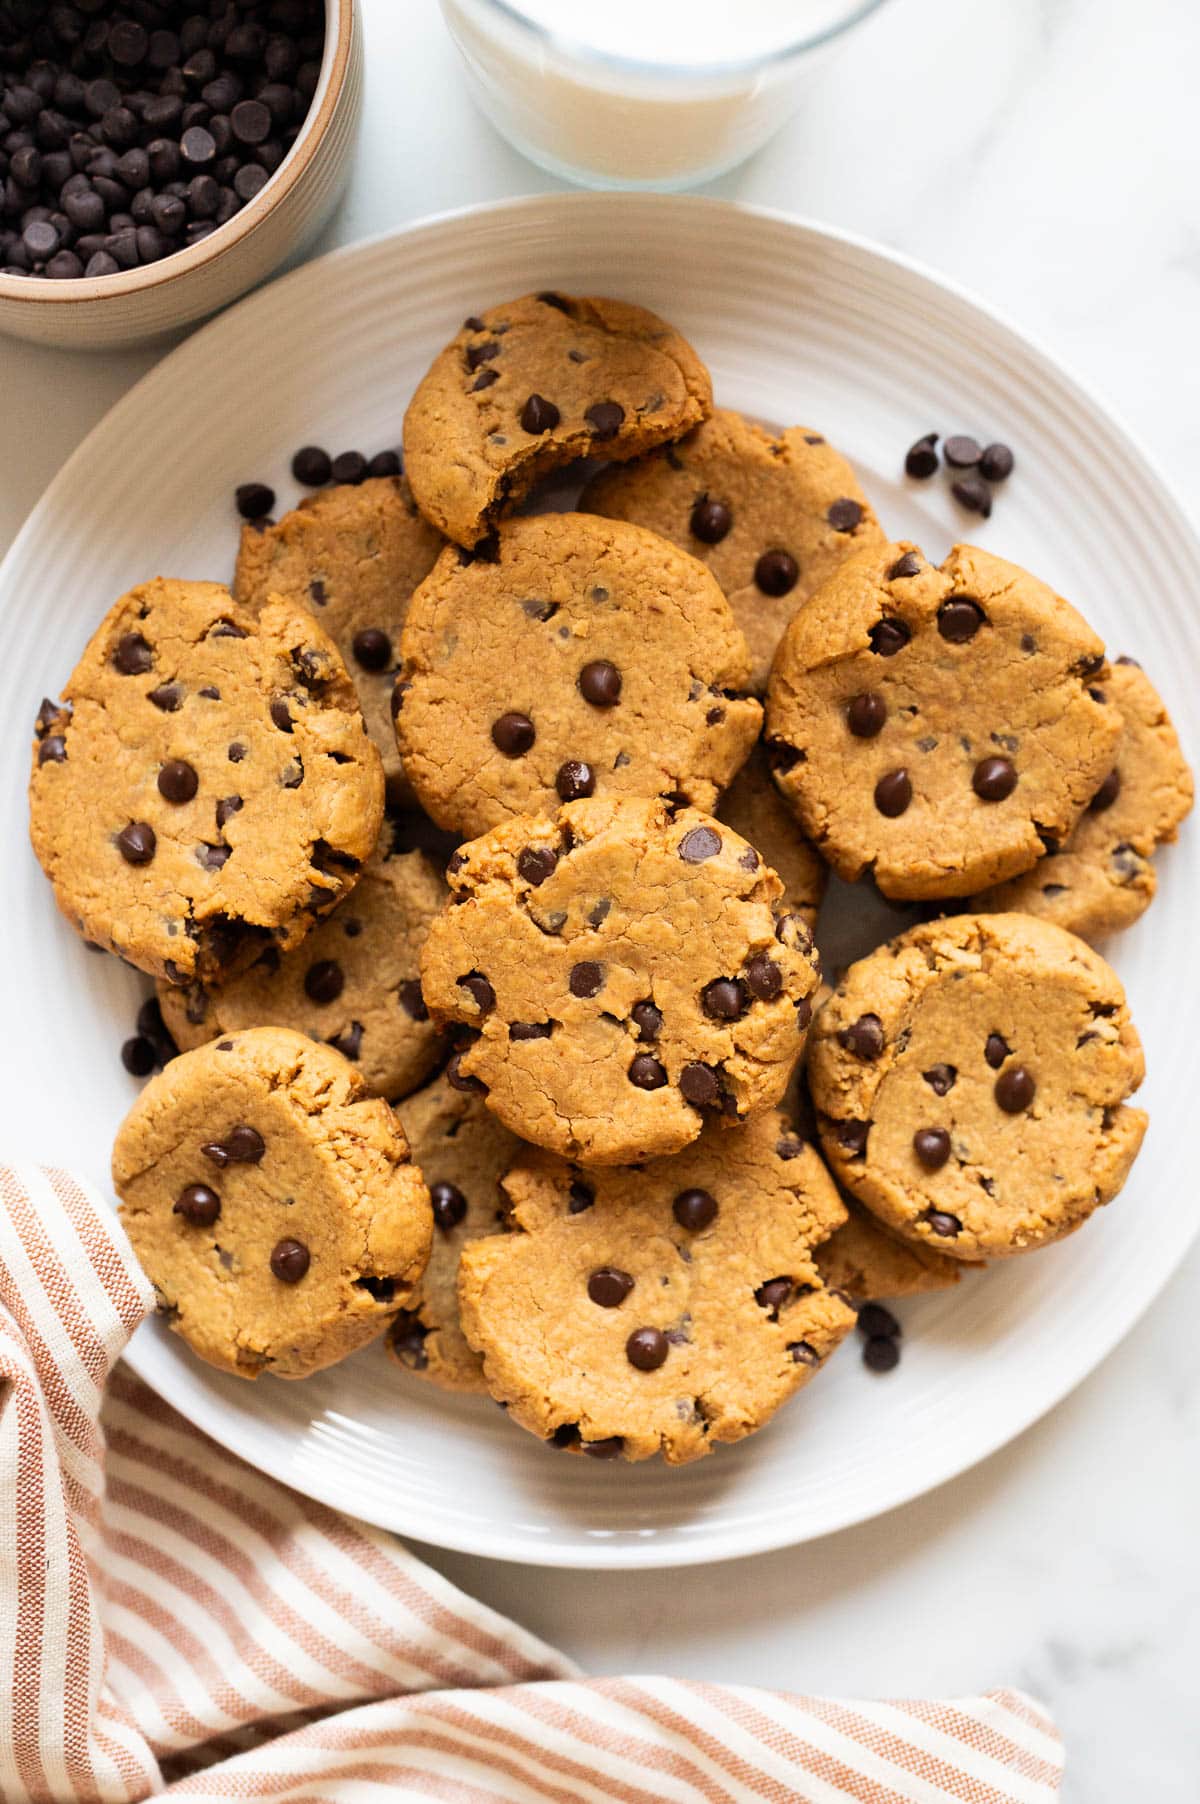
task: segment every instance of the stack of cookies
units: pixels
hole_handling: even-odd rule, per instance
[[[885,533],[847,461],[815,430],[772,432],[713,404],[708,371],[676,330],[636,305],[543,292],[473,315],[433,363],[404,420],[405,474],[324,488],[283,518],[246,527],[231,586],[155,578],[115,603],[58,700],[39,713],[31,790],[33,842],[65,915],[85,938],[155,977],[169,1054],[119,1129],[113,1166],[126,1224],[170,1322],[204,1359],[239,1375],[305,1376],[382,1334],[402,1371],[448,1389],[487,1392],[546,1443],[595,1458],[690,1460],[754,1431],[819,1370],[858,1321],[876,1369],[894,1364],[897,1324],[879,1301],[954,1282],[964,1269],[1061,1239],[1120,1190],[1143,1137],[1141,1049],[1118,978],[1089,942],[1136,919],[1155,894],[1154,852],[1189,810],[1192,781],[1160,699],[1136,663],[1115,662],[1076,609],[1023,569],[962,545],[938,565]],[[828,872],[918,907],[916,923],[821,987],[814,936],[818,912],[845,905]],[[577,512],[538,512],[544,478],[589,459]]]

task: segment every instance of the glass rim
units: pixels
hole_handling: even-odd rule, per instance
[[[879,10],[886,0],[859,0],[843,19],[757,56],[688,63],[657,61],[601,49],[533,19],[522,9],[521,0],[464,0],[465,4],[490,8],[511,23],[559,54],[624,72],[670,79],[680,79],[748,73],[781,65],[800,55],[830,43]]]

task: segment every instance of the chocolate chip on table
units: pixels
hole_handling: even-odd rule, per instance
[[[951,492],[960,505],[984,518],[988,518],[992,510],[992,497],[989,488],[981,479],[974,477],[966,477],[952,483]]]
[[[661,1012],[650,1000],[641,1000],[632,1007],[630,1018],[638,1029],[637,1038],[640,1043],[652,1043],[657,1040],[663,1026],[663,1017]]]
[[[794,588],[799,576],[799,567],[794,557],[786,551],[777,549],[765,552],[757,559],[754,572],[754,582],[762,593],[773,598],[781,598]]]
[[[270,1269],[276,1278],[290,1284],[298,1283],[305,1277],[310,1265],[310,1253],[306,1245],[292,1238],[285,1238],[277,1242],[270,1255]]]
[[[372,672],[385,670],[392,658],[392,646],[388,634],[381,628],[368,627],[360,630],[353,636],[352,647],[354,658],[362,668]]]
[[[1010,1114],[1019,1114],[1029,1107],[1036,1092],[1036,1083],[1028,1069],[1020,1064],[1004,1070],[997,1079],[994,1088],[996,1102],[1003,1111]]]
[[[906,769],[898,768],[886,773],[877,780],[874,791],[874,803],[877,810],[887,818],[897,818],[906,811],[912,800],[912,785]]]
[[[905,471],[911,478],[925,480],[933,476],[938,468],[939,462],[936,446],[939,435],[935,433],[929,433],[916,440],[907,452],[905,460]]]
[[[131,822],[116,835],[116,845],[125,861],[136,866],[151,862],[155,854],[157,841],[154,829],[147,822]]]
[[[847,725],[851,733],[857,738],[869,738],[877,736],[885,724],[887,717],[887,705],[880,693],[867,691],[854,696],[847,705],[846,712]]]
[[[593,660],[583,665],[578,680],[578,687],[585,700],[596,707],[607,709],[615,706],[619,702],[622,689],[622,676],[616,666],[607,660]]]
[[[355,449],[338,454],[332,461],[331,468],[332,479],[335,484],[357,485],[365,480],[368,469],[368,461],[362,453]]]
[[[595,775],[591,765],[579,760],[567,760],[559,767],[555,782],[556,791],[562,801],[568,802],[591,796],[595,787]]]
[[[511,711],[500,715],[492,724],[491,737],[497,749],[510,758],[522,756],[532,747],[536,738],[536,730],[531,719],[523,713]]]
[[[640,1089],[650,1091],[656,1090],[664,1086],[668,1080],[666,1070],[658,1060],[648,1054],[639,1054],[632,1060],[627,1073],[630,1082]]]
[[[974,637],[986,620],[986,615],[978,603],[969,597],[959,596],[950,598],[939,606],[937,617],[938,630],[941,637],[948,642],[958,644],[966,643]]]
[[[150,1039],[141,1035],[137,1035],[124,1041],[121,1048],[121,1060],[126,1071],[131,1075],[137,1077],[144,1077],[154,1070],[159,1061],[154,1044]]]
[[[885,1045],[885,1037],[882,1023],[877,1014],[865,1013],[839,1032],[838,1039],[843,1048],[864,1061],[873,1062],[881,1056]]]
[[[925,1168],[931,1171],[936,1171],[946,1164],[951,1152],[951,1143],[949,1134],[944,1129],[920,1129],[913,1135],[913,1148],[918,1159]]]
[[[911,631],[903,621],[891,617],[881,619],[872,626],[868,635],[871,650],[877,655],[890,658],[900,652],[911,640]]]
[[[973,772],[972,785],[975,793],[981,800],[994,803],[1006,799],[1017,786],[1018,774],[1011,760],[1001,756],[992,756],[978,761]]]
[[[221,1213],[221,1199],[218,1193],[206,1185],[197,1183],[186,1187],[180,1194],[173,1206],[173,1213],[182,1217],[190,1226],[207,1227],[215,1223]]]
[[[164,799],[173,804],[183,804],[193,799],[197,792],[199,783],[198,774],[192,765],[184,760],[177,759],[168,761],[160,769],[157,779],[157,788]]]
[[[661,1367],[668,1356],[669,1343],[665,1334],[657,1328],[643,1327],[634,1331],[626,1340],[626,1355],[630,1364],[642,1372],[651,1372]]]
[[[240,516],[250,522],[270,515],[275,505],[276,498],[274,490],[267,485],[259,482],[250,482],[239,486],[235,492],[235,505]]]
[[[323,448],[316,446],[306,446],[300,448],[293,456],[291,467],[292,474],[296,481],[307,487],[320,487],[330,482],[332,474],[332,464],[329,455]]]
[[[395,449],[386,449],[374,455],[369,461],[367,473],[369,478],[376,479],[398,477],[402,472],[402,460],[400,455]]]
[[[606,442],[615,436],[625,419],[625,412],[618,402],[602,401],[590,405],[585,411],[584,418],[590,427],[597,442]]]
[[[721,851],[722,841],[718,832],[711,827],[702,826],[689,829],[679,842],[678,851],[681,860],[691,864],[698,864],[715,856]]]
[[[747,997],[743,987],[736,979],[720,978],[708,983],[701,992],[701,1004],[705,1014],[715,1020],[736,1021],[744,1014],[747,1006]]]
[[[530,435],[540,435],[553,430],[560,423],[560,412],[555,404],[537,393],[532,393],[526,400],[521,410],[520,423],[523,430]]]
[[[955,435],[946,439],[944,445],[944,453],[947,463],[955,468],[973,468],[979,464],[982,454],[981,448],[975,439],[966,435]]]
[[[324,1005],[335,1001],[342,993],[345,980],[342,968],[335,960],[323,959],[314,962],[307,970],[304,980],[305,993],[312,1002]]]
[[[1106,811],[1114,805],[1120,792],[1121,782],[1119,769],[1114,768],[1104,780],[1089,804],[1089,812],[1096,814]]]
[[[901,1355],[899,1343],[893,1336],[881,1336],[868,1337],[863,1348],[862,1357],[864,1365],[873,1372],[882,1373],[892,1370],[899,1364]]]
[[[837,531],[843,533],[852,532],[863,519],[863,509],[856,500],[849,498],[841,498],[833,502],[827,511],[826,517],[830,525]]]
[[[568,982],[571,994],[577,998],[587,999],[595,997],[604,985],[605,977],[603,967],[598,962],[586,960],[575,963],[570,970]]]
[[[691,1233],[700,1232],[714,1221],[718,1213],[718,1203],[711,1193],[699,1187],[684,1189],[675,1197],[672,1207],[674,1216],[679,1225]]]
[[[462,1190],[448,1181],[442,1180],[430,1184],[430,1197],[435,1225],[444,1232],[449,1232],[465,1218],[467,1211],[467,1200]]]
[[[587,1283],[587,1292],[591,1301],[601,1307],[608,1309],[617,1308],[624,1302],[634,1287],[635,1281],[631,1274],[615,1267],[601,1267],[591,1273]]]
[[[693,506],[689,521],[691,533],[702,542],[710,545],[718,543],[725,538],[731,528],[733,519],[731,510],[725,503],[703,494]]]
[[[1012,473],[1015,463],[1014,454],[1007,445],[997,442],[988,446],[983,450],[979,462],[979,473],[989,482],[994,484],[1004,481]]]
[[[901,1324],[892,1312],[877,1302],[869,1301],[859,1309],[856,1321],[857,1331],[869,1338],[882,1337],[895,1339],[901,1335]]]

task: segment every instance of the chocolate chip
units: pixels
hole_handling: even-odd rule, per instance
[[[838,1039],[843,1048],[864,1061],[873,1061],[881,1057],[885,1044],[885,1036],[880,1018],[875,1013],[865,1013],[838,1033]]]
[[[745,981],[755,999],[763,1001],[773,1001],[781,992],[783,979],[781,969],[765,951],[754,955],[747,963],[744,969]]]
[[[265,1143],[260,1133],[249,1124],[239,1124],[227,1135],[224,1145],[229,1162],[255,1164],[261,1161],[265,1153]]]
[[[554,1024],[550,1021],[540,1022],[518,1022],[509,1024],[509,1040],[517,1042],[528,1042],[552,1037]]]
[[[792,1296],[794,1285],[791,1276],[779,1276],[763,1283],[755,1291],[754,1295],[756,1303],[776,1317],[778,1311]]]
[[[862,1354],[863,1363],[870,1370],[877,1373],[883,1373],[894,1369],[900,1362],[900,1348],[897,1340],[889,1336],[872,1336],[865,1341]]]
[[[576,1178],[571,1181],[568,1193],[568,1210],[571,1215],[582,1213],[591,1207],[595,1201],[595,1191],[591,1184],[582,1179]]]
[[[628,1273],[615,1267],[602,1267],[592,1272],[587,1283],[587,1292],[591,1301],[603,1308],[618,1308],[634,1288],[635,1279]]]
[[[911,631],[903,621],[893,618],[883,618],[872,626],[868,635],[871,650],[877,655],[884,657],[893,657],[910,642]]]
[[[353,656],[363,669],[374,672],[384,670],[390,662],[392,654],[391,642],[386,632],[379,628],[369,627],[356,632],[352,641]]]
[[[277,1242],[270,1255],[270,1269],[276,1278],[289,1284],[295,1284],[302,1280],[310,1267],[310,1254],[307,1246],[292,1238],[285,1238]]]
[[[307,487],[322,487],[330,481],[332,472],[330,455],[320,446],[311,445],[299,448],[292,460],[291,469],[295,480]]]
[[[580,961],[572,966],[569,976],[569,989],[573,996],[584,999],[594,997],[603,986],[605,980],[603,967],[595,961]]]
[[[304,979],[304,990],[309,999],[318,1004],[327,1004],[336,1000],[343,991],[345,979],[341,966],[335,960],[323,959],[315,962],[309,967]]]
[[[221,1213],[221,1199],[218,1193],[205,1184],[192,1184],[183,1189],[173,1206],[173,1213],[179,1215],[191,1226],[207,1227],[215,1223]]]
[[[700,1232],[714,1221],[718,1213],[718,1203],[711,1193],[704,1189],[696,1187],[683,1190],[677,1194],[672,1205],[674,1217],[681,1227],[690,1232]]]
[[[979,604],[969,597],[959,596],[948,599],[940,605],[937,615],[938,631],[944,640],[958,644],[965,643],[974,637],[986,620],[986,616]]]
[[[349,1027],[331,1037],[328,1043],[341,1053],[346,1059],[354,1062],[358,1060],[364,1035],[363,1025],[357,1021],[352,1021]]]
[[[533,393],[526,400],[521,410],[520,423],[523,430],[530,435],[539,435],[553,430],[560,422],[560,412],[555,404],[537,393]]]
[[[603,401],[591,404],[585,411],[584,417],[598,442],[605,442],[615,437],[625,418],[625,412],[621,404],[611,401]]]
[[[463,1071],[461,1065],[463,1055],[461,1051],[456,1051],[449,1060],[446,1069],[446,1077],[449,1084],[458,1091],[466,1093],[487,1094],[487,1085],[480,1079]]]
[[[202,868],[212,871],[221,869],[231,856],[231,848],[224,844],[216,844],[204,843],[196,849],[195,855]]]
[[[492,741],[503,754],[512,758],[520,757],[530,750],[536,739],[536,730],[532,721],[527,715],[517,712],[506,712],[494,721],[491,730]]]
[[[934,1233],[944,1238],[956,1237],[962,1231],[962,1224],[959,1218],[948,1212],[928,1208],[917,1219],[926,1223]]]
[[[247,756],[247,748],[239,742],[231,742],[227,749],[227,759],[233,763],[240,763]]]
[[[481,972],[473,971],[457,979],[457,987],[465,991],[472,999],[481,1015],[486,1015],[494,1008],[496,1000],[494,989],[489,980]]]
[[[712,828],[705,825],[689,829],[679,842],[678,851],[680,858],[691,864],[701,863],[719,854],[722,846],[721,836]]]
[[[892,1312],[878,1302],[868,1301],[858,1311],[856,1323],[857,1330],[866,1337],[873,1338],[881,1337],[895,1339],[901,1335],[901,1324]]]
[[[913,1137],[913,1146],[916,1155],[921,1164],[931,1171],[936,1171],[946,1164],[951,1152],[951,1142],[949,1134],[942,1128],[918,1130]]]
[[[594,1459],[611,1460],[621,1457],[624,1445],[623,1437],[613,1436],[589,1442],[585,1441],[580,1444],[582,1453]]]
[[[854,736],[865,739],[877,736],[887,721],[887,707],[883,697],[878,693],[869,691],[853,696],[847,705],[846,712],[847,725]]]
[[[984,1054],[987,1064],[993,1069],[998,1069],[1010,1055],[1012,1050],[1002,1036],[994,1032],[988,1035],[985,1044]]]
[[[985,518],[989,517],[992,511],[992,499],[990,490],[981,479],[974,477],[964,477],[951,484],[951,492],[962,507]]]
[[[710,545],[718,543],[730,532],[733,521],[732,512],[726,504],[705,494],[698,499],[692,509],[689,522],[691,533],[702,542]]]
[[[590,765],[580,760],[567,760],[560,766],[556,776],[555,785],[559,797],[566,803],[592,795],[595,787],[595,774]]]
[[[820,1364],[820,1355],[815,1347],[807,1341],[803,1340],[788,1345],[788,1350],[794,1363],[815,1367]]]
[[[1012,473],[1015,462],[1013,453],[1007,445],[997,442],[988,446],[983,450],[979,462],[979,473],[989,482],[998,483],[1006,479]]]
[[[650,1091],[663,1087],[668,1081],[666,1070],[658,1060],[647,1054],[638,1054],[631,1063],[627,1074],[630,1082],[640,1089]]]
[[[935,1065],[921,1075],[939,1097],[946,1095],[953,1086],[957,1077],[957,1069],[951,1065],[942,1063]]]
[[[779,598],[787,594],[794,588],[799,576],[799,567],[794,557],[786,551],[777,549],[765,552],[757,560],[754,572],[754,581],[760,591],[771,598]]]
[[[157,778],[157,788],[164,799],[173,804],[183,804],[193,799],[197,792],[199,783],[198,775],[191,763],[177,759],[166,762],[160,769]]]
[[[38,761],[39,767],[49,762],[65,762],[67,758],[67,751],[65,738],[58,734],[51,734],[42,740],[38,749]]]
[[[679,1078],[679,1089],[685,1100],[694,1106],[703,1108],[716,1106],[720,1102],[722,1093],[719,1075],[710,1065],[695,1061],[684,1065]]]
[[[978,761],[973,772],[972,783],[975,794],[982,800],[989,802],[999,802],[1008,797],[1017,786],[1018,776],[1015,766],[1008,758],[994,756]]]
[[[945,440],[944,453],[947,463],[956,468],[972,468],[978,464],[982,455],[981,448],[974,438],[964,435],[955,435]]]
[[[428,1012],[418,980],[412,979],[401,982],[397,992],[400,1003],[411,1019],[420,1022],[428,1020]]]
[[[116,845],[125,861],[134,866],[147,864],[154,858],[156,847],[156,836],[153,828],[146,822],[135,821],[130,823],[116,835]]]
[[[865,1153],[870,1123],[856,1120],[847,1120],[836,1124],[836,1135],[839,1145],[851,1156],[858,1157]]]
[[[523,847],[518,855],[516,863],[519,876],[534,887],[538,886],[552,875],[557,865],[558,855],[551,847]]]
[[[331,473],[333,482],[338,485],[356,486],[364,481],[367,475],[368,461],[362,453],[356,450],[350,450],[339,454],[332,460]]]
[[[179,683],[167,683],[158,686],[147,693],[147,699],[163,712],[172,713],[179,710],[183,699],[183,689]]]
[[[394,1319],[388,1335],[389,1344],[397,1359],[408,1369],[416,1371],[427,1369],[428,1357],[423,1344],[429,1331],[414,1312],[401,1310]]]
[[[799,1031],[804,1032],[811,1023],[812,1015],[812,1004],[808,998],[803,998],[795,1004],[796,1025]]]
[[[241,144],[252,147],[262,144],[271,134],[273,121],[269,109],[259,99],[245,99],[232,106],[229,117],[233,137]]]
[[[1119,770],[1115,767],[1105,779],[1093,797],[1088,811],[1095,814],[1106,811],[1112,807],[1120,793],[1121,779]]]
[[[140,674],[152,668],[153,654],[150,645],[141,633],[131,632],[123,635],[119,640],[112,656],[112,664],[122,674]]]
[[[398,477],[402,471],[402,460],[398,451],[388,449],[375,454],[369,461],[367,474],[370,479],[393,478]]]
[[[876,809],[887,818],[897,818],[906,811],[912,800],[912,785],[906,769],[900,768],[885,773],[877,782],[874,791],[874,801]]]
[[[124,1041],[121,1047],[121,1060],[126,1071],[137,1078],[147,1076],[159,1062],[155,1046],[149,1038],[139,1034]]]
[[[269,711],[272,722],[278,729],[286,733],[291,733],[293,729],[292,719],[286,700],[281,697],[276,697],[271,701]]]
[[[1014,1065],[1003,1071],[997,1079],[994,1088],[996,1102],[1003,1111],[1010,1114],[1018,1114],[1029,1108],[1036,1091],[1036,1083],[1028,1069],[1021,1065]]]
[[[637,1038],[640,1043],[652,1043],[657,1040],[663,1026],[663,1015],[651,1000],[642,1000],[635,1004],[631,1010],[631,1019],[638,1030]]]
[[[906,454],[905,463],[906,474],[916,479],[925,480],[932,476],[938,468],[939,458],[935,448],[939,435],[931,432],[915,441]]]
[[[668,1356],[669,1343],[664,1333],[657,1328],[643,1327],[634,1331],[626,1340],[626,1355],[630,1364],[640,1371],[651,1372],[661,1367]]]
[[[739,1019],[748,1007],[744,986],[735,979],[721,978],[709,982],[701,992],[701,1004],[706,1015],[713,1019],[731,1021]]]
[[[458,1187],[448,1181],[442,1180],[430,1184],[430,1196],[435,1225],[444,1232],[449,1232],[465,1218],[468,1206],[466,1197]]]
[[[837,531],[843,533],[852,532],[863,519],[863,509],[856,500],[849,498],[842,498],[835,501],[828,510],[826,517],[830,525]]]

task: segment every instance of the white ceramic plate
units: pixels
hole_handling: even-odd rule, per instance
[[[1112,644],[1148,665],[1191,745],[1200,744],[1200,548],[1162,481],[1106,414],[1048,359],[978,305],[880,250],[772,215],[682,198],[569,195],[508,203],[441,220],[320,260],[243,302],[166,358],[97,428],[50,488],[0,572],[4,969],[0,1062],[4,1151],[73,1164],[106,1187],[110,1139],[136,1088],[117,1058],[145,984],[114,961],[90,955],[59,918],[27,845],[24,795],[30,726],[43,692],[55,695],[104,610],[128,585],[157,573],[228,579],[235,551],[234,484],[262,477],[290,504],[289,455],[302,442],[375,450],[395,443],[413,383],[464,316],[497,299],[550,285],[635,298],[675,320],[709,362],[720,399],[771,421],[817,425],[852,457],[885,522],[939,558],[960,533],[1029,565],[1077,602]],[[550,1453],[484,1401],[447,1398],[398,1372],[378,1346],[304,1384],[242,1383],[210,1372],[155,1323],[136,1336],[130,1362],[156,1389],[218,1440],[295,1487],[387,1527],[459,1550],[570,1567],[663,1566],[741,1555],[830,1532],[916,1496],[998,1448],[1056,1402],[1115,1346],[1171,1274],[1200,1223],[1183,1122],[1194,1113],[1195,1029],[1183,1000],[1200,994],[1200,940],[1193,927],[1200,831],[1160,857],[1161,891],[1152,913],[1111,947],[1146,1043],[1151,1134],[1122,1198],[1066,1244],[905,1306],[905,1361],[885,1380],[867,1375],[851,1347],[761,1435],[683,1470],[600,1464]],[[897,475],[907,443],[932,428],[1002,437],[1016,446],[1018,467],[987,526],[958,517],[944,485],[908,486]],[[836,892],[838,951],[894,930],[899,917],[879,908],[871,926]]]

